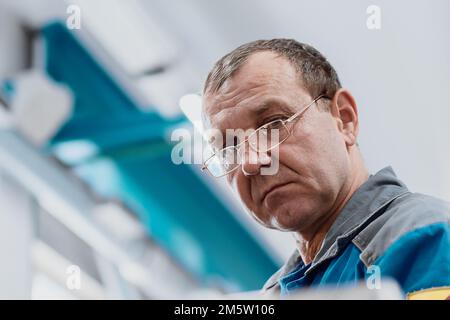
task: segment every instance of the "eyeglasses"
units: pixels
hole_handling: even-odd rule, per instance
[[[294,115],[285,120],[279,119],[269,122],[261,126],[254,131],[243,141],[236,145],[223,148],[217,151],[204,162],[201,170],[203,171],[207,170],[213,177],[219,178],[227,175],[237,169],[241,164],[241,147],[247,142],[254,151],[260,153],[265,153],[272,150],[288,139],[292,132],[292,130],[287,126],[301,115],[312,105],[320,99],[325,97],[325,95],[320,95]]]

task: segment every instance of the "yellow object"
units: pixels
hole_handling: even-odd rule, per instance
[[[410,300],[450,300],[450,286],[445,286],[447,287],[441,287],[431,288],[413,292],[408,294],[407,299]]]

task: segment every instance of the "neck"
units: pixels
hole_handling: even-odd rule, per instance
[[[349,179],[338,196],[333,206],[319,221],[315,221],[313,229],[309,228],[306,232],[302,231],[296,232],[294,234],[299,252],[305,264],[308,264],[312,262],[320,249],[327,233],[345,205],[356,190],[367,180],[369,175],[367,170],[361,161],[354,172],[356,173]]]

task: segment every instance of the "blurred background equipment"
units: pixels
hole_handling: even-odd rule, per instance
[[[50,140],[69,117],[71,114],[73,102],[70,91],[52,82],[45,74],[39,71],[31,70],[19,75],[10,82],[15,85],[10,84],[14,89],[14,93],[8,93],[12,96],[10,105],[14,121],[14,126],[31,142],[37,146],[42,146]]]
[[[398,174],[413,190],[448,198],[450,194],[450,148],[442,147],[448,145],[450,110],[446,105],[445,89],[450,86],[450,45],[447,40],[449,1],[437,0],[430,6],[419,1],[380,2],[382,24],[380,30],[369,30],[366,25],[366,3],[356,0],[340,3],[333,1],[229,1],[192,0],[188,1],[102,0],[0,0],[0,256],[0,298],[129,299],[199,296],[205,292],[212,295],[258,289],[296,247],[291,235],[261,228],[248,216],[222,180],[214,180],[201,173],[198,166],[174,164],[171,159],[170,133],[177,128],[193,128],[179,108],[179,99],[202,90],[202,82],[215,60],[245,41],[278,37],[291,37],[313,45],[324,53],[336,67],[344,85],[353,91],[360,107],[361,134],[359,143],[371,172],[391,163]]]
[[[172,144],[168,138],[172,129],[187,124],[183,116],[165,118],[136,91],[128,78],[163,72],[158,57],[168,58],[165,54],[155,56],[141,55],[141,63],[117,66],[113,59],[125,59],[114,41],[98,44],[95,37],[88,33],[69,31],[63,20],[54,19],[35,25],[27,25],[31,68],[10,73],[3,80],[2,95],[14,123],[0,131],[0,168],[6,184],[16,184],[18,192],[26,195],[29,206],[23,210],[28,228],[21,231],[27,241],[20,250],[33,266],[23,271],[29,280],[21,293],[25,297],[37,298],[58,297],[97,298],[169,298],[206,287],[221,292],[258,289],[279,263],[263,244],[262,240],[237,217],[230,207],[215,195],[204,179],[186,165],[176,166],[170,159]],[[80,288],[69,288],[66,282],[71,276],[72,265],[80,269]],[[5,9],[30,14],[14,5]],[[96,8],[86,5],[86,12],[95,12]],[[140,13],[132,6],[124,5],[135,14]],[[6,208],[11,220],[15,210]],[[139,52],[146,49],[141,45],[133,49]],[[12,297],[6,290],[2,297]],[[101,41],[109,41],[97,34]]]

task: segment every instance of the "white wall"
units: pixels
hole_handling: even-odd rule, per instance
[[[31,245],[33,240],[32,209],[32,203],[30,198],[21,187],[5,176],[4,172],[0,171],[0,201],[1,205],[0,214],[0,252],[2,261],[0,268],[0,299],[30,299],[32,270],[31,259]]]
[[[2,6],[0,1],[0,75],[0,80],[5,77],[11,75],[20,70],[24,62],[25,55],[24,50],[24,43],[17,17],[11,13],[8,9]]]

